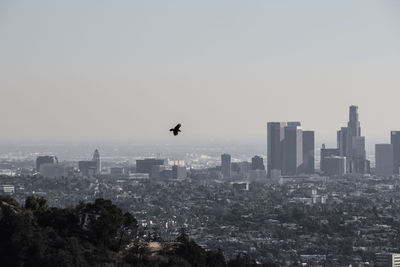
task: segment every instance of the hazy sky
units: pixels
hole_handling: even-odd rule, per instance
[[[160,141],[228,139],[235,140],[265,140],[267,121],[297,120],[302,122],[304,129],[315,129],[318,141],[336,143],[336,130],[347,122],[349,104],[359,105],[362,133],[370,140],[389,141],[389,131],[400,128],[400,1],[132,1],[27,1],[1,0],[0,5],[0,140],[135,140]],[[177,122],[183,123],[183,136],[171,137],[167,130]]]

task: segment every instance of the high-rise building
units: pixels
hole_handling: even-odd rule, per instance
[[[354,173],[369,173],[369,162],[366,158],[365,145],[365,137],[361,136],[361,129],[359,119],[358,110],[358,106],[349,106],[349,119],[347,127],[342,127],[337,133],[337,137],[338,147],[340,155],[346,157],[346,165],[347,172]]]
[[[160,165],[164,165],[164,160],[160,159],[148,158],[150,159],[136,160],[136,173],[146,173],[150,175],[152,174],[153,166]]]
[[[295,175],[301,172],[301,166],[303,162],[303,135],[301,127],[299,122],[289,122],[284,128],[283,154],[283,162],[282,175]]]
[[[327,148],[326,149],[325,144],[323,144],[321,149],[320,152],[320,168],[321,172],[327,173],[327,169],[325,167],[325,159],[332,156],[340,156],[340,150],[337,148]]]
[[[97,162],[96,163],[96,174],[100,174],[101,170],[101,164],[100,155],[98,150],[97,148],[94,152],[93,157],[93,161]]]
[[[56,156],[38,156],[36,160],[36,171],[39,172],[40,170],[40,165],[47,163],[55,164],[58,163],[58,160]]]
[[[329,156],[324,159],[324,173],[327,175],[336,175],[340,176],[346,174],[346,157],[340,156]]]
[[[174,165],[172,168],[172,179],[185,179],[187,176],[186,167]]]
[[[259,156],[255,155],[252,159],[251,167],[252,165],[252,170],[265,170],[265,167],[263,162],[263,158]]]
[[[302,171],[307,174],[313,174],[315,170],[314,161],[315,146],[314,131],[303,131],[303,142],[302,140],[303,148],[303,158]]]
[[[346,127],[341,127],[341,131],[340,129],[337,133],[337,146],[339,150],[339,155],[342,156],[346,156],[348,153],[348,147],[347,143],[348,137],[348,128]]]
[[[267,172],[268,177],[271,177],[271,171],[275,169],[276,170],[282,170],[283,165],[282,160],[283,162],[283,141],[285,136],[284,133],[284,128],[287,124],[284,122],[269,122],[267,125]]]
[[[349,114],[348,129],[350,136],[361,136],[361,129],[359,119],[358,110],[358,106],[355,106],[353,105],[349,107]]]
[[[228,154],[222,154],[221,157],[221,171],[224,178],[230,178],[231,176],[231,156]]]
[[[295,175],[303,173],[314,173],[314,131],[306,131],[303,133],[300,122],[269,122],[267,125],[267,176],[271,178],[272,171],[276,169],[275,174],[279,173],[285,176]]]
[[[376,144],[375,147],[375,172],[377,175],[384,176],[391,176],[393,173],[393,145],[391,144]]]
[[[400,131],[391,131],[391,143],[393,146],[393,168],[394,174],[399,174],[400,164]]]

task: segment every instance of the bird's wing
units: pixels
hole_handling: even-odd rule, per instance
[[[181,126],[181,124],[180,123],[176,125],[175,128],[177,130],[179,130]]]

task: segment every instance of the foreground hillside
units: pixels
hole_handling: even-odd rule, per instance
[[[48,206],[46,199],[39,197],[31,196],[26,199],[24,206],[20,206],[15,200],[9,197],[0,197],[0,256],[3,266],[143,266],[216,266],[256,266],[257,264],[244,255],[239,255],[236,259],[226,262],[222,251],[206,251],[189,238],[183,230],[174,242],[166,242],[155,236],[145,237],[139,233],[136,219],[130,213],[124,213],[109,200],[98,199],[93,203],[81,203],[73,208],[53,208]],[[271,262],[257,266],[274,266]]]

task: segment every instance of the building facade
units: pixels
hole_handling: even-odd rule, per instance
[[[254,170],[265,170],[264,161],[263,163],[263,158],[259,156],[254,156],[252,159],[251,165],[251,169]]]
[[[303,135],[301,127],[299,122],[290,122],[284,129],[283,154],[283,162],[282,175],[295,175],[301,173],[302,171],[301,169],[303,161]]]
[[[38,156],[36,160],[36,171],[39,172],[40,172],[40,167],[42,164],[49,163],[54,164],[58,163],[58,158],[55,156]]]
[[[400,267],[400,254],[396,253],[380,253],[376,254],[376,261],[374,266],[379,267]]]
[[[394,168],[393,162],[394,154],[393,145],[391,144],[376,144],[375,147],[375,173],[376,175],[385,176],[390,176],[393,174]]]
[[[393,146],[393,170],[394,174],[399,174],[400,162],[400,131],[391,131],[391,143]]]
[[[346,157],[340,156],[329,156],[324,159],[324,173],[327,175],[331,175],[331,176],[335,175],[338,176],[342,176],[346,174]]]
[[[303,156],[302,171],[306,174],[311,174],[315,172],[315,154],[314,156],[315,150],[315,140],[314,131],[303,131],[303,142],[302,140],[303,148]]]
[[[271,177],[271,170],[282,170],[283,164],[282,165],[283,157],[283,143],[285,135],[284,134],[284,128],[287,124],[284,122],[269,122],[267,125],[267,173],[268,177]]]
[[[136,160],[136,173],[146,173],[150,175],[151,175],[153,168],[153,166],[160,165],[164,165],[164,160],[160,159],[148,158],[150,159]]]

